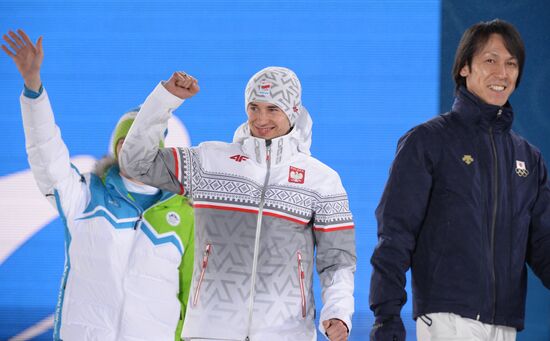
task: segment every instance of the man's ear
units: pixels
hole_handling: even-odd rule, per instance
[[[460,71],[461,72],[459,74],[463,77],[467,77],[470,73],[470,69],[468,65],[464,65]]]

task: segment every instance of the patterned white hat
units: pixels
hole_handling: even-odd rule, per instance
[[[294,126],[295,122],[301,111],[301,85],[299,79],[293,71],[287,68],[281,67],[268,67],[258,72],[249,80],[245,90],[245,111],[250,102],[263,102],[276,105],[285,112],[290,122],[290,126]]]

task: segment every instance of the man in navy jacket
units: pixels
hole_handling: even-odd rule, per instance
[[[371,259],[373,267],[369,305],[377,318],[371,334],[371,341],[399,341],[405,339],[405,332],[399,312],[406,300],[405,272],[412,269],[413,310],[419,340],[475,340],[516,340],[516,331],[524,328],[527,263],[546,286],[550,289],[550,190],[545,163],[539,150],[512,130],[513,110],[508,100],[520,81],[525,58],[524,45],[518,32],[510,23],[499,20],[475,24],[465,32],[457,49],[453,71],[456,88],[456,97],[451,112],[439,116],[410,130],[399,141],[398,148],[384,192],[376,212],[378,223],[378,243]]]

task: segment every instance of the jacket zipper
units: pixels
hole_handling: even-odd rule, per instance
[[[495,235],[496,223],[498,208],[498,192],[499,194],[498,181],[499,174],[498,169],[498,158],[496,146],[494,139],[493,127],[489,127],[489,132],[491,143],[493,155],[493,161],[494,165],[493,170],[493,208],[492,212],[491,233],[491,248],[492,266],[492,270],[491,277],[492,275],[493,293],[493,303],[492,318],[491,322],[495,320],[496,312],[496,281],[495,258]],[[497,113],[497,119],[499,118],[502,112],[501,108]]]
[[[135,208],[139,213],[138,219],[136,221],[134,225],[133,229],[136,230],[140,227],[142,222],[143,222],[145,213],[151,209],[151,208],[156,207],[161,204],[168,201],[174,197],[176,195],[171,195],[165,199],[164,200],[160,200],[156,202],[144,210],[141,209],[130,200],[126,199],[115,187],[115,189],[120,196],[127,202]]]
[[[140,212],[138,219],[134,225],[134,230],[137,230],[140,226],[142,222],[143,216],[142,212],[141,214]]]
[[[135,208],[139,214],[138,218],[134,224],[133,229],[135,231],[140,227],[143,216],[143,210],[131,201],[121,194],[116,185],[114,188],[121,198]],[[121,330],[121,326],[123,315],[123,309],[126,299],[126,295],[123,295],[122,300],[121,308],[119,312],[118,324],[117,331],[117,339]],[[134,237],[132,243],[132,249],[129,257],[131,257],[133,253],[133,244],[135,243],[136,235],[134,232]],[[128,264],[126,264],[126,268],[125,272],[128,273]],[[121,278],[126,278],[126,273],[125,275]]]
[[[133,228],[135,232],[139,227],[140,227],[144,218],[145,213],[150,210],[150,209],[159,205],[171,199],[174,195],[169,196],[169,197],[164,200],[156,202],[145,210],[143,210],[132,202],[132,201],[123,196],[118,189],[119,188],[114,187],[115,190],[123,200],[127,202],[137,210],[139,214],[138,218],[135,223]],[[119,319],[119,331],[116,333],[120,332],[120,327],[122,319],[122,309],[121,312]],[[125,302],[125,297],[123,299]],[[135,243],[135,239],[134,237],[134,241]],[[118,334],[117,337],[118,339]]]
[[[268,185],[270,175],[271,157],[271,140],[266,140],[266,161],[267,169],[263,187],[261,193],[258,215],[256,229],[253,260],[251,279],[251,289],[249,299],[249,311],[247,331],[245,340],[250,341],[251,322],[252,322],[254,300],[255,292],[256,275],[258,259],[260,237],[262,225],[263,212],[263,208],[265,203],[265,197],[266,189]]]
[[[302,318],[306,318],[306,303],[304,283],[305,274],[302,265],[302,255],[300,251],[298,251],[297,254],[298,269],[298,273],[300,288],[301,298]]]
[[[137,230],[140,225],[143,218],[144,211],[130,200],[123,196],[118,189],[119,188],[114,187],[115,191],[118,193],[121,198],[135,208],[139,214],[138,217],[138,218],[134,224],[133,230]]]
[[[203,256],[201,271],[198,283],[195,292],[193,299],[193,306],[196,306],[199,296],[201,286],[205,273],[208,263],[208,259],[211,252],[211,244],[207,244],[204,251]]]

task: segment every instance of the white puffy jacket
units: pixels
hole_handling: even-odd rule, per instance
[[[354,308],[354,274],[356,263],[354,226],[346,193],[336,172],[309,155],[311,120],[305,110],[290,134],[268,141],[250,136],[246,124],[238,129],[233,143],[206,142],[192,148],[159,148],[155,142],[166,128],[170,114],[183,102],[159,84],[144,103],[125,141],[120,157],[121,165],[131,176],[151,185],[190,196],[194,200],[196,229],[194,274],[183,335],[189,339],[236,340],[316,340],[314,321],[315,310],[312,283],[313,262],[315,261],[321,282],[323,304],[320,320],[341,319],[351,330],[351,319]]]
[[[28,157],[32,172],[41,191],[57,209],[66,226],[66,261],[55,319],[54,340],[96,340],[107,341],[170,340],[179,339],[183,313],[191,275],[190,266],[185,264],[193,262],[192,255],[193,243],[193,212],[186,199],[168,192],[162,193],[160,201],[144,211],[130,200],[117,166],[113,166],[103,179],[95,174],[81,174],[71,165],[67,148],[56,125],[46,90],[36,100],[21,95],[21,104]]]

